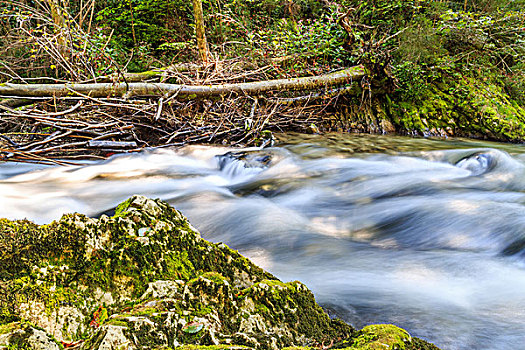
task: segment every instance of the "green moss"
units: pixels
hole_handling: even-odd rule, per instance
[[[296,330],[298,334],[303,334],[310,338],[321,342],[340,337],[347,337],[352,335],[354,331],[352,327],[339,320],[331,320],[318,304],[316,304],[313,294],[304,285],[297,281],[285,283],[274,280],[266,280],[255,284],[251,287],[240,292],[244,298],[250,298],[255,304],[256,312],[263,315],[270,320],[275,325],[285,324]]]
[[[114,218],[115,217],[125,217],[126,214],[132,200],[131,201],[131,198],[119,204],[115,210]]]
[[[4,349],[3,345],[7,345],[6,349],[34,349],[35,347],[29,341],[30,337],[34,334],[35,330],[44,331],[39,327],[37,327],[29,323],[21,323],[11,324],[9,328],[10,328],[5,334],[11,333],[7,340],[7,344],[1,344],[0,348]],[[63,350],[65,348],[53,337],[48,335],[48,341],[57,345],[59,349]],[[44,344],[44,339],[39,338],[39,342],[40,340],[43,347]]]
[[[200,276],[207,279],[212,281],[216,284],[221,285],[228,281],[219,273],[217,272],[206,272],[201,275]]]
[[[38,226],[25,221],[17,222],[5,221],[0,242],[9,254],[8,263],[21,260],[25,266],[12,272],[0,265],[6,279],[0,290],[0,322],[7,323],[15,320],[22,304],[33,301],[44,304],[47,316],[61,317],[53,310],[62,306],[74,306],[80,315],[77,321],[84,325],[66,335],[69,327],[62,323],[62,330],[68,339],[86,339],[85,348],[94,348],[104,340],[106,325],[125,327],[124,335],[129,339],[140,339],[140,343],[152,348],[165,346],[165,340],[174,337],[184,344],[212,344],[229,338],[236,344],[261,347],[299,345],[328,342],[338,339],[349,339],[348,347],[358,344],[368,345],[375,341],[374,335],[361,331],[356,342],[350,342],[355,329],[339,320],[332,320],[315,301],[313,294],[299,281],[283,283],[224,244],[214,244],[203,240],[179,212],[159,200],[149,200],[143,197],[134,197],[119,206],[116,215],[110,218],[90,219],[80,214],[66,215],[59,221],[45,226]],[[181,330],[181,320],[202,322],[205,327],[197,334],[187,334]],[[154,294],[141,298],[149,283],[161,280],[183,280],[178,282],[161,282],[151,286]],[[393,342],[397,339],[381,333],[377,339],[386,339]],[[261,334],[259,325],[268,331]],[[139,316],[140,322],[129,317]],[[90,324],[103,325],[95,329]],[[23,345],[23,339],[15,343]],[[45,328],[50,327],[48,318]],[[252,323],[254,315],[257,325]]]
[[[25,332],[21,333],[17,333],[12,336],[9,338],[9,342],[8,349],[11,350],[22,350],[20,349],[28,350],[32,349],[31,345],[29,344],[28,339],[31,336],[32,332]]]
[[[390,99],[390,117],[397,129],[420,135],[438,135],[463,136],[493,139],[503,141],[520,141],[525,140],[525,109],[509,99],[502,88],[492,83],[468,77],[452,78],[445,78],[428,84],[419,99],[401,100],[398,95],[393,103]]]
[[[213,312],[213,308],[211,307],[206,306],[203,304],[197,304],[196,307],[195,311],[193,311],[190,318],[195,316],[200,317],[207,315]]]
[[[134,310],[131,314],[131,315],[136,316],[150,316],[158,312],[159,311],[157,308],[151,307],[147,307],[136,310]]]
[[[127,322],[125,320],[121,319],[111,319],[105,323],[108,325],[112,325],[116,326],[127,327],[129,326]]]
[[[6,284],[7,290],[7,297],[3,299],[0,303],[3,318],[11,319],[17,316],[16,305],[22,302],[38,301],[43,303],[45,313],[49,316],[58,308],[62,306],[77,306],[82,304],[82,297],[79,292],[74,289],[49,283],[42,283],[42,281],[29,276],[11,280]]]
[[[351,350],[372,350],[395,349],[402,350],[406,349],[406,343],[411,342],[411,336],[404,330],[393,325],[388,325],[382,324],[380,325],[373,325],[364,327],[354,338],[352,346],[346,349]]]
[[[164,255],[163,267],[165,270],[164,277],[168,279],[175,279],[188,280],[195,276],[195,269],[192,263],[188,258],[188,252],[184,251],[173,251]]]
[[[11,333],[11,332],[20,327],[20,323],[18,322],[11,322],[11,323],[0,325],[0,335],[5,334]]]

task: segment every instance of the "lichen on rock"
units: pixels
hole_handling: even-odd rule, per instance
[[[300,281],[284,283],[225,245],[211,243],[203,239],[182,214],[164,202],[135,195],[117,207],[114,217],[89,218],[79,214],[70,214],[51,224],[39,226],[27,221],[11,221],[2,219],[0,223],[0,248],[5,254],[0,255],[0,349],[14,347],[16,343],[26,348],[47,349],[74,344],[83,349],[128,349],[151,348],[162,349],[195,346],[224,348],[246,346],[251,348],[278,349],[290,346],[318,346],[322,344],[359,344],[354,335],[364,336],[342,321],[331,319],[315,301],[313,294]],[[397,344],[410,342],[410,337],[400,339],[396,336],[384,338]]]

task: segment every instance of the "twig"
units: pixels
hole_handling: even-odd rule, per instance
[[[158,106],[157,111],[155,115],[154,120],[156,121],[160,118],[161,112],[162,114],[163,102],[164,98],[162,97],[161,97],[158,102]]]
[[[30,148],[36,149],[34,147],[38,146],[46,144],[58,139],[65,137],[71,134],[73,132],[71,131],[66,131],[66,132],[62,134],[58,131],[57,131],[43,140],[38,142],[35,142],[25,146],[19,148],[19,150],[26,150]]]

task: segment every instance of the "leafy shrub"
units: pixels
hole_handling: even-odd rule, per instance
[[[131,48],[135,46],[146,44],[154,48],[168,42],[188,40],[192,34],[187,25],[191,22],[192,7],[191,1],[179,0],[127,0],[121,1],[111,0],[107,0],[106,5],[98,11],[96,18],[97,22],[109,29],[114,29],[117,40],[125,47]]]
[[[295,21],[291,19],[282,19],[277,23],[276,28],[262,33],[262,42],[260,46],[266,46],[268,50],[265,54],[266,56],[277,57],[297,54],[315,58],[320,62],[329,63],[333,65],[343,65],[348,58],[348,54],[343,47],[347,34],[338,24],[334,13],[324,15],[319,18]]]
[[[322,50],[334,51],[336,43],[340,43],[343,32],[337,29],[336,19],[327,15],[331,12],[324,3],[316,0],[203,0],[204,11],[207,28],[206,32],[210,46],[222,50],[226,57],[245,55],[235,50],[235,45],[243,44],[238,49],[245,50],[247,46],[256,45],[256,47],[268,46],[263,51],[269,52],[274,50],[272,41],[263,46],[262,40],[275,38],[281,45],[276,51],[294,53],[298,52],[298,48],[292,48],[287,41],[293,39],[297,45],[306,40],[302,51],[312,51],[312,40],[321,39]],[[171,60],[175,57],[182,60],[192,60],[194,53],[194,39],[193,9],[191,1],[181,0],[127,0],[123,1],[107,0],[99,4],[98,13],[96,17],[98,24],[106,28],[106,32],[113,30],[115,39],[112,44],[122,49],[128,49],[140,47],[148,53],[156,57]],[[315,26],[313,33],[306,28],[310,24]]]

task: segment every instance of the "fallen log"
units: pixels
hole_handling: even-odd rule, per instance
[[[87,95],[94,98],[111,97],[156,96],[171,96],[180,100],[218,97],[232,94],[249,95],[256,95],[271,91],[294,91],[317,90],[338,86],[349,85],[354,87],[346,92],[349,93],[358,94],[361,90],[359,82],[366,76],[363,66],[356,66],[332,73],[318,76],[231,84],[209,85],[192,85],[157,83],[117,83],[61,84],[14,84],[8,83],[0,84],[0,95],[7,96],[38,97],[58,97],[80,95]]]

